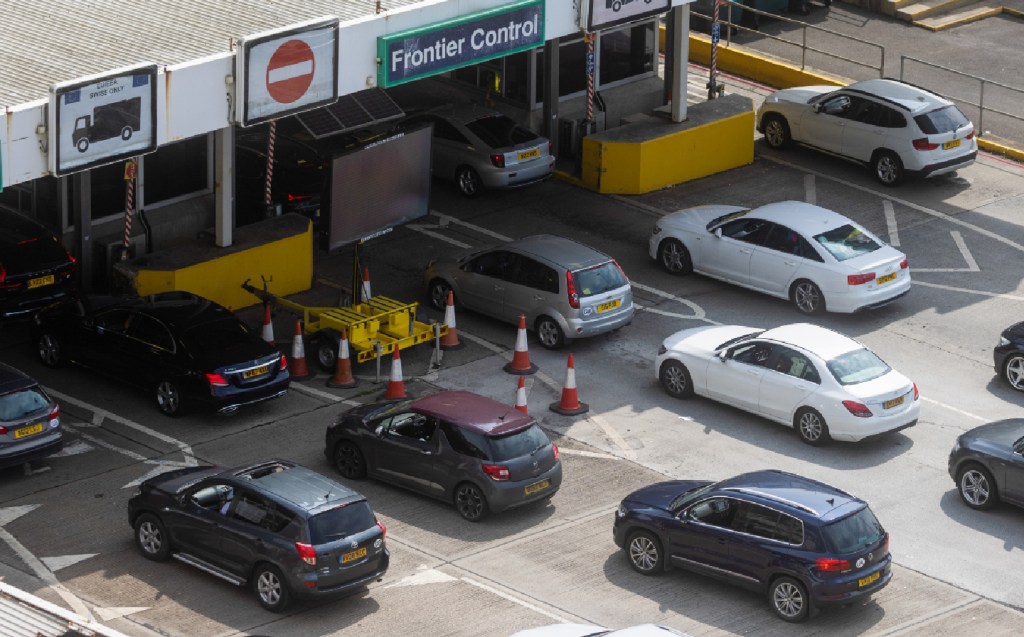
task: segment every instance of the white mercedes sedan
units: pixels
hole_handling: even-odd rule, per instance
[[[855,222],[834,211],[798,201],[784,201],[753,208],[725,205],[705,205],[668,214],[656,223],[649,239],[649,254],[669,272],[676,274],[696,272],[730,283],[791,301],[799,312],[810,315],[825,311],[848,313],[880,307],[909,293],[911,281],[907,257]]]
[[[657,377],[670,395],[685,399],[695,394],[711,398],[794,428],[805,443],[817,446],[829,440],[857,441],[911,427],[917,423],[920,407],[917,385],[890,367],[869,349],[849,337],[812,324],[798,323],[765,330],[741,326],[709,326],[682,330],[666,338],[659,348],[655,363]]]

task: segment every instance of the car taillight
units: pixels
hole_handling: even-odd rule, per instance
[[[890,536],[887,531],[884,536],[883,544],[881,550],[884,552],[888,553],[889,551]]]
[[[310,199],[313,197],[310,195],[294,195],[289,193],[286,196],[287,201],[292,202],[297,201],[301,201]]]
[[[973,139],[975,135],[975,131],[972,130],[966,137],[966,139]]]
[[[628,282],[629,280],[621,266],[617,261],[613,259],[613,262],[619,270],[625,280]]]
[[[288,365],[286,356],[282,353],[281,358],[280,367],[282,371],[288,370],[287,369]]]
[[[552,448],[554,459],[559,459],[560,455],[559,449],[558,449],[557,445],[553,444],[552,443]]]
[[[548,151],[549,155],[552,155],[553,153],[553,143],[550,141],[548,141]]]
[[[907,258],[904,258],[900,263],[899,265],[900,269],[907,269],[909,266],[909,262]]]
[[[865,273],[858,274],[848,275],[848,284],[852,286],[867,283],[875,279],[875,272]]]
[[[298,542],[295,542],[295,547],[300,558],[307,564],[311,566],[315,566],[317,561],[316,551],[314,546]]]
[[[386,534],[387,530],[385,525],[382,523],[375,517],[375,524],[381,529],[382,535],[382,539],[386,538]]]
[[[913,398],[915,401],[919,399],[919,391],[917,386],[915,382],[913,385]]]
[[[566,274],[567,292],[569,304],[572,308],[577,309],[580,307],[579,297],[576,290],[573,275],[571,271],[567,271]]]
[[[857,417],[871,417],[872,413],[866,405],[855,401],[845,400],[842,403],[851,414]]]
[[[503,154],[493,154],[489,157],[492,163],[495,167],[501,168],[505,167],[505,158]]]
[[[5,426],[0,426],[0,435],[4,435],[8,433],[9,431],[9,429]]]
[[[51,426],[54,426],[54,423],[59,421],[60,413],[60,406],[55,405],[48,415],[48,419]]]
[[[481,467],[485,474],[486,474],[495,480],[501,481],[509,479],[510,475],[508,467],[500,465],[481,464]]]
[[[206,373],[205,376],[208,383],[212,386],[221,387],[225,387],[229,384],[225,378],[221,375],[216,373]]]
[[[917,150],[935,150],[940,145],[936,143],[930,143],[928,138],[920,138],[912,141],[913,147]]]
[[[849,561],[844,559],[824,558],[818,558],[815,560],[818,571],[827,572],[839,572],[849,570],[850,566]]]

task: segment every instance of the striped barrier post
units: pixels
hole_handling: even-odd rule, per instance
[[[273,204],[272,197],[272,185],[274,158],[274,153],[276,137],[276,121],[272,120],[269,124],[268,133],[266,173],[265,192],[265,199],[266,215],[271,217],[271,208]]]
[[[125,222],[123,244],[120,260],[124,261],[128,259],[131,233],[133,210],[134,206],[134,187],[137,174],[137,159],[128,159],[125,165],[125,169],[124,178],[126,182],[125,213]]]

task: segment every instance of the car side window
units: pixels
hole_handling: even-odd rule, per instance
[[[891,107],[883,105],[876,105],[876,109],[872,113],[872,123],[878,126],[888,128],[903,128],[907,126],[907,121],[903,114]]]
[[[770,344],[758,341],[753,341],[744,343],[731,350],[729,355],[731,359],[741,363],[763,367],[767,366],[772,355],[773,349]]]
[[[518,264],[518,255],[504,250],[496,250],[478,256],[467,263],[465,269],[469,272],[505,280],[513,280]]]
[[[535,289],[551,293],[558,293],[558,276],[554,269],[535,260],[525,257],[520,257],[518,271],[513,279],[513,282]]]
[[[781,512],[770,508],[740,500],[737,504],[737,512],[733,519],[732,527],[735,531],[767,539],[775,539],[776,529]]]
[[[214,512],[226,512],[231,503],[234,493],[233,487],[229,484],[217,483],[209,483],[193,491],[189,497],[190,502],[196,506]]]
[[[686,515],[692,519],[708,525],[724,528],[732,528],[734,518],[737,511],[736,502],[730,498],[718,497],[701,501],[686,510]]]
[[[230,512],[230,518],[246,522],[276,533],[285,529],[293,520],[294,514],[259,495],[248,491],[244,491],[236,496],[237,501]]]
[[[95,319],[95,326],[106,332],[121,334],[125,334],[133,317],[133,313],[123,309],[114,309],[97,315]]]
[[[137,315],[131,323],[129,332],[129,336],[151,346],[155,346],[171,352],[174,348],[174,342],[172,337],[165,325],[151,317],[143,315]]]
[[[457,453],[470,457],[480,459],[488,459],[488,455],[486,451],[486,443],[483,437],[466,431],[447,422],[442,421],[440,427],[449,446]]]
[[[470,144],[470,141],[453,125],[447,121],[439,118],[433,120],[434,125],[433,134],[434,137],[458,143]]]
[[[847,117],[852,107],[852,101],[850,96],[846,95],[837,95],[822,102],[821,111],[834,116],[843,117]]]
[[[427,443],[433,438],[437,423],[435,419],[426,415],[414,412],[395,415],[392,419],[390,426],[387,430],[390,436],[421,443]]]
[[[770,249],[786,254],[790,254],[797,255],[800,247],[799,244],[800,237],[798,233],[786,227],[779,224],[773,224],[765,239],[764,247]]]
[[[802,545],[804,540],[802,522],[793,516],[780,512],[779,518],[776,523],[772,539],[794,545]]]
[[[795,350],[788,348],[779,348],[771,364],[771,368],[775,371],[797,378],[820,384],[820,377],[813,363],[803,354]]]
[[[743,217],[726,223],[719,227],[723,236],[753,244],[758,245],[762,244],[772,224],[761,219]]]

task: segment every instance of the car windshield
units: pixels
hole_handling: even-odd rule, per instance
[[[815,240],[819,243],[839,262],[878,250],[883,246],[880,240],[865,229],[852,224],[847,224],[814,236]]]
[[[950,105],[914,117],[915,121],[925,135],[941,134],[954,131],[969,124],[969,119],[954,105]]]
[[[546,434],[535,423],[524,429],[501,436],[489,437],[490,459],[496,462],[506,461],[515,458],[526,456],[551,444]]]
[[[377,523],[369,504],[365,501],[357,501],[328,510],[314,516],[309,520],[310,536],[311,544],[316,545],[333,542],[370,529]]]
[[[892,370],[889,366],[872,352],[864,347],[846,353],[826,363],[827,368],[841,385],[850,385],[869,381],[880,377]]]
[[[232,317],[225,318],[194,326],[186,330],[182,337],[191,350],[197,351],[220,350],[233,345],[248,343],[252,342],[254,336],[242,322]]]
[[[573,277],[577,292],[580,297],[585,297],[600,294],[620,288],[629,283],[615,262],[609,261],[598,266],[573,272]]]
[[[39,387],[31,387],[5,394],[0,397],[0,421],[5,422],[15,421],[49,406],[49,400]]]
[[[885,531],[869,508],[865,506],[857,512],[823,527],[823,534],[831,551],[840,554],[854,553],[876,544],[883,538]]]
[[[706,225],[706,229],[710,232],[712,232],[714,228],[724,223],[743,216],[751,211],[748,209],[732,212],[719,216],[712,220]]]
[[[670,503],[669,510],[673,511],[677,511],[684,507],[691,502],[701,497],[706,493],[710,491],[715,487],[714,483],[689,490],[677,497]]]
[[[726,341],[715,348],[716,351],[724,349],[756,337],[763,333],[764,330],[759,331],[733,338]]]
[[[535,141],[538,137],[535,133],[517,125],[515,121],[504,115],[484,116],[465,125],[471,132],[492,148],[500,148]]]

